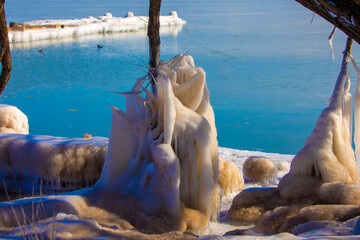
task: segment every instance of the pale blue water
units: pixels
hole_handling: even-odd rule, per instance
[[[215,114],[220,146],[231,148],[295,154],[300,148],[311,132],[316,120],[331,94],[340,66],[340,61],[346,38],[339,30],[335,36],[334,45],[336,61],[333,62],[327,38],[333,27],[317,16],[310,26],[312,13],[294,1],[290,0],[266,0],[192,1],[188,0],[178,1],[162,0],[162,14],[167,14],[172,10],[178,11],[178,15],[188,22],[176,36],[168,35],[161,35],[161,55],[164,60],[189,49],[197,65],[203,67],[207,74],[207,79]],[[148,50],[146,34],[134,34],[108,35],[51,44],[44,42],[30,46],[12,46],[13,68],[11,79],[2,97],[0,102],[17,106],[29,117],[30,133],[60,136],[77,137],[86,132],[99,136],[109,137],[111,114],[106,102],[123,108],[124,100],[111,92],[129,90],[136,78],[145,75],[142,69],[129,63],[144,64],[148,63]],[[102,15],[106,12],[110,12],[115,16],[124,16],[128,11],[132,11],[137,15],[146,15],[148,11],[148,1],[138,0],[106,0],[102,1],[88,0],[69,1],[41,0],[34,1],[22,0],[10,0],[5,3],[8,21],[27,21],[37,19],[79,18]],[[356,60],[360,61],[359,46],[355,44],[353,54]],[[96,49],[96,43],[101,43],[105,48]],[[356,76],[351,70],[354,88]],[[46,48],[44,54],[37,51],[42,48]]]

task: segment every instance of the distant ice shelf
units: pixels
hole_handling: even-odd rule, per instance
[[[136,32],[143,29],[146,29],[148,24],[148,16],[135,16],[133,12],[128,12],[125,17],[113,17],[111,13],[107,13],[103,16],[96,18],[91,16],[87,18],[77,19],[45,20],[37,20],[21,23],[10,23],[8,34],[10,43],[25,42],[29,42],[41,40],[62,39],[67,38],[85,36],[83,35],[125,32]],[[182,26],[187,22],[179,18],[176,11],[171,11],[168,16],[160,16],[160,27],[165,27]]]

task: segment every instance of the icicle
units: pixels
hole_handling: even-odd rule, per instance
[[[311,19],[310,24],[312,24],[315,16],[315,12],[314,12]]]
[[[332,40],[333,40],[335,33],[337,28],[335,26],[334,28],[330,34],[328,38],[331,49],[333,60],[334,62],[335,60],[335,58],[334,53]]]
[[[349,131],[349,143],[352,144],[352,140],[353,124],[352,105],[351,99],[351,95],[349,92],[351,84],[350,77],[350,76],[347,72],[346,79],[346,80],[344,88],[344,97],[342,114],[343,118],[343,121],[347,121],[343,123],[344,127],[348,127]]]
[[[174,100],[174,95],[170,81],[170,79],[166,76],[165,75],[160,73],[160,74],[158,78],[159,83],[163,86],[158,90],[162,89],[162,94],[163,99],[159,99],[162,100],[163,110],[162,108],[163,114],[164,136],[164,138],[163,143],[167,144],[171,144],[174,130],[175,120],[176,116],[176,112]]]
[[[355,127],[354,134],[355,154],[357,162],[357,166],[360,173],[360,70],[352,56],[351,55],[351,60],[354,68],[357,73],[357,82],[354,97],[354,129]]]

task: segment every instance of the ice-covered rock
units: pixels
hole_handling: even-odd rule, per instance
[[[28,119],[26,115],[16,107],[10,105],[0,104],[0,133],[12,133],[29,134],[29,130]]]
[[[277,188],[249,188],[242,191],[236,195],[229,210],[229,215],[231,220],[237,222],[241,221],[246,222],[254,223],[267,211],[274,209],[275,207],[283,205],[286,202],[280,199],[279,192]]]
[[[360,187],[357,185],[352,185],[347,183],[339,182],[334,182],[332,183],[326,183],[322,184],[319,190],[319,197],[324,203],[333,204],[343,204],[356,205],[360,205]]]
[[[13,178],[22,180],[31,189],[32,185],[39,186],[39,184],[55,189],[70,189],[93,185],[93,184],[100,176],[107,149],[108,139],[101,137],[94,137],[90,139],[58,137],[34,135],[10,134],[0,134],[0,171]]]
[[[238,167],[232,162],[225,161],[222,157],[219,157],[219,184],[221,188],[224,195],[227,195],[231,193],[238,192],[244,188],[244,180],[242,175]]]
[[[278,171],[281,172],[288,172],[290,169],[290,164],[288,162],[284,161],[276,161],[274,162],[276,166]]]
[[[256,182],[267,183],[274,182],[276,181],[277,173],[277,168],[276,166],[270,159],[262,157],[257,157],[253,156],[246,159],[243,165],[243,174],[246,181],[252,182]]]

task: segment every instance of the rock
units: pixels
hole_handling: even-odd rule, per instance
[[[17,108],[18,107],[2,104],[0,104],[0,133],[12,133],[29,134],[29,130],[28,119],[26,115]]]
[[[319,195],[320,199],[326,203],[331,204],[341,204],[360,205],[360,187],[355,185],[350,184],[341,182],[336,182],[332,183],[326,183],[322,184],[319,191]]]
[[[278,185],[278,188],[280,192],[280,197],[285,200],[299,200],[307,198],[317,200],[318,196],[319,189],[322,183],[321,178],[311,176],[299,175],[294,175],[286,174],[281,180]]]
[[[225,161],[222,157],[219,157],[219,184],[222,190],[224,195],[227,195],[234,192],[238,192],[244,188],[244,180],[242,175],[239,169],[233,162],[229,162]]]
[[[270,159],[262,157],[250,157],[245,160],[245,161],[243,165],[243,174],[246,181],[253,182],[270,183],[276,181],[277,173],[277,168],[273,162]]]
[[[360,207],[356,205],[311,205],[313,206],[308,206],[301,209],[297,214],[286,219],[282,225],[279,229],[280,232],[291,232],[296,227],[307,222],[323,220],[334,221],[346,221],[360,215]]]
[[[244,190],[237,195],[233,200],[232,204],[229,210],[229,215],[231,220],[235,221],[256,222],[265,212],[273,209],[286,203],[280,199],[279,195],[279,191],[275,188],[250,188]]]

